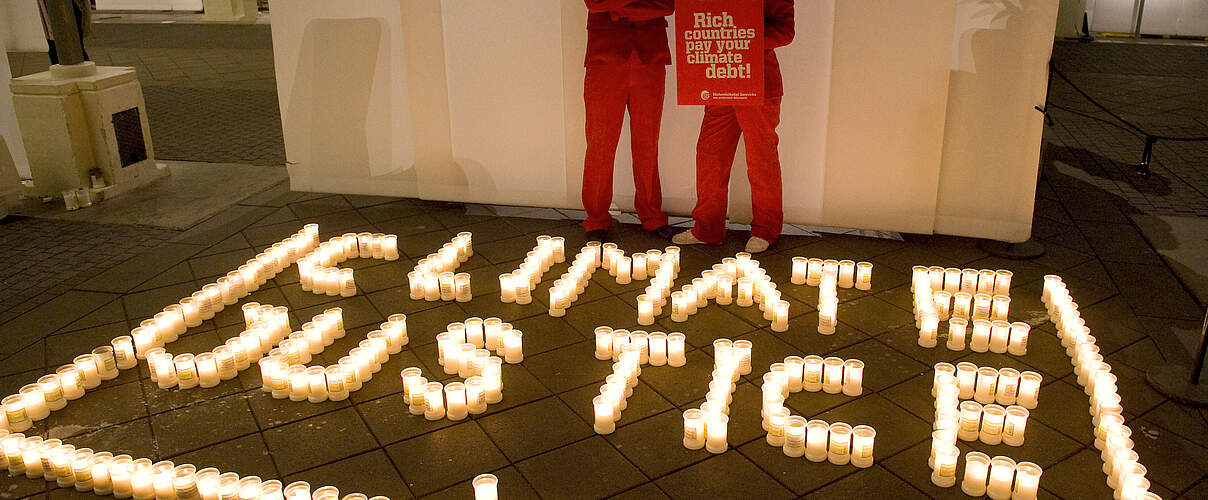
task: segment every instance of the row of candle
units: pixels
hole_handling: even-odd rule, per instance
[[[981,452],[973,451],[965,454],[965,472],[960,488],[965,494],[975,497],[985,496],[994,500],[1033,500],[1038,497],[1039,483],[1043,471],[1039,465],[1031,462],[1018,462],[1006,456],[997,456],[992,458]]]
[[[961,362],[954,365],[942,362],[935,365],[935,377],[937,381],[943,374],[952,375],[955,379],[958,391],[958,398],[962,400],[972,399],[981,404],[1018,405],[1028,409],[1036,409],[1038,402],[1039,391],[1043,378],[1039,373],[1031,371],[1022,372],[1008,367],[997,369],[990,367],[981,367],[971,362]]]
[[[413,270],[407,274],[409,290],[409,296],[412,300],[468,302],[472,298],[469,275],[464,273],[456,274],[452,272],[473,256],[472,232],[460,232],[451,241],[442,245],[441,249],[419,260]]]
[[[157,500],[339,500],[339,490],[329,485],[312,491],[309,483],[298,481],[283,487],[281,482],[276,480],[263,481],[259,476],[241,477],[234,472],[222,473],[216,468],[197,469],[193,464],[177,465],[170,461],[153,462],[149,459],[94,451],[89,448],[76,448],[57,439],[48,439],[0,430],[0,468],[7,468],[10,475],[22,474],[31,479],[43,479],[63,488],[72,488],[79,492],[90,492],[100,496],[113,495],[117,499]],[[390,500],[384,496],[370,497],[355,493],[343,496],[343,500]]]
[[[1126,425],[1115,376],[1099,351],[1094,339],[1061,277],[1049,275],[1043,279],[1042,299],[1050,318],[1057,327],[1058,337],[1070,358],[1078,381],[1090,399],[1089,411],[1094,425],[1095,445],[1100,451],[1108,486],[1114,489],[1116,498],[1123,500],[1134,500],[1159,498],[1149,491],[1150,483],[1146,477],[1147,469],[1140,463],[1131,438],[1131,428]]]
[[[686,336],[682,333],[674,332],[670,333],[658,332],[648,333],[641,330],[630,331],[623,329],[616,329],[606,326],[601,326],[594,329],[595,341],[595,359],[618,361],[620,355],[628,345],[636,345],[640,353],[641,364],[649,363],[654,366],[663,366],[680,367],[686,363]]]
[[[439,420],[446,417],[452,420],[462,420],[469,414],[479,414],[486,411],[488,404],[494,404],[502,401],[502,370],[503,360],[495,356],[487,356],[481,366],[476,365],[470,376],[466,377],[464,382],[452,382],[448,384],[432,381],[422,376],[422,370],[416,366],[403,369],[400,373],[403,390],[403,398],[411,415],[422,415],[429,420]]]
[[[732,341],[728,339],[718,339],[713,342],[714,352],[714,367],[705,400],[698,409],[690,409],[684,412],[684,426],[683,445],[687,448],[693,450],[705,449],[714,454],[724,453],[728,448],[729,406],[732,402],[732,396],[740,376],[751,373],[752,342],[745,340]]]
[[[446,331],[437,335],[438,361],[447,375],[458,374],[464,378],[470,371],[479,369],[485,358],[493,353],[501,357],[510,364],[523,362],[523,332],[496,317],[483,319],[474,317],[462,322],[455,322],[447,325]]]
[[[865,291],[870,290],[872,276],[873,264],[868,262],[857,262],[849,260],[840,260],[799,257],[792,257],[791,283],[797,285],[820,286],[823,275],[833,275],[836,279],[837,286],[844,288],[854,288]]]
[[[554,317],[563,317],[571,304],[576,301],[590,283],[590,278],[603,262],[602,247],[596,242],[591,242],[577,253],[566,273],[562,274],[552,285],[549,291],[549,314]],[[513,286],[518,286],[517,292],[524,294],[526,302],[531,302],[531,295],[528,291],[528,285],[520,278],[521,283],[515,284],[516,278],[513,278]],[[501,277],[501,288],[507,281],[507,277]],[[518,304],[520,296],[513,292]]]
[[[650,276],[649,283],[642,294],[637,297],[638,323],[644,326],[652,325],[655,321],[655,317],[661,315],[664,307],[671,296],[674,283],[678,276],[680,265],[680,255],[678,247],[671,246],[666,248],[666,253],[655,249],[648,250],[645,255],[648,274]]]
[[[1022,356],[1026,354],[1030,333],[1030,325],[1025,322],[1017,322],[1009,323],[1004,320],[973,319],[972,333],[969,329],[969,321],[962,318],[950,318],[948,322],[946,348],[952,351],[962,351],[967,347],[974,352],[990,352]],[[923,314],[918,342],[921,347],[933,348],[938,344],[939,336],[938,327],[940,322],[932,316]]]
[[[856,359],[845,360],[837,357],[823,357],[815,355],[786,357],[783,362],[772,364],[769,372],[764,377],[765,400],[768,392],[780,392],[784,398],[793,393],[802,391],[811,392],[824,392],[830,394],[840,394],[854,397],[862,395],[862,381],[865,364],[860,360]],[[775,387],[777,391],[771,391],[770,387]]]
[[[593,398],[593,410],[594,414],[593,429],[597,434],[610,434],[615,431],[615,422],[620,420],[622,412],[627,406],[627,400],[632,394],[641,372],[641,365],[644,364],[643,348],[638,342],[624,344],[620,347],[616,362],[612,366],[613,370],[611,374],[607,376],[598,396]],[[645,362],[649,361],[650,356],[646,355]]]
[[[797,458],[803,456],[811,462],[829,462],[836,465],[845,465],[850,464],[860,468],[872,467],[874,460],[874,449],[876,432],[873,427],[865,425],[852,426],[842,422],[829,423],[822,420],[809,420],[800,416],[790,414],[787,408],[779,407],[769,413],[765,427],[767,431],[766,441],[769,445],[782,448],[782,452],[787,456]]]
[[[199,354],[183,353],[174,355],[166,351],[162,344],[146,350],[144,354],[152,382],[162,389],[174,388],[189,389],[196,387],[209,388],[217,386],[221,381],[235,378],[239,372],[260,360],[271,349],[290,335],[288,311],[285,307],[277,307],[250,302],[243,306],[246,329],[209,352]],[[339,321],[339,310],[329,312],[315,317],[318,322]],[[136,337],[135,344],[140,345]]]
[[[715,265],[671,295],[671,307],[670,319],[675,322],[683,322],[713,300],[720,305],[736,304],[741,307],[759,306],[764,318],[771,321],[770,330],[782,333],[788,329],[789,303],[781,298],[781,293],[765,270],[747,252],[741,252],[734,257],[723,259],[722,263]],[[639,324],[644,320],[652,322],[657,310],[643,316],[642,300],[639,296]]]
[[[946,268],[939,266],[913,266],[912,271],[912,290],[918,283],[927,283],[929,288],[933,291],[944,291],[950,294],[961,292],[972,294],[978,293],[996,295],[1009,295],[1013,273],[1008,270],[970,269]]]
[[[29,429],[33,422],[47,418],[51,412],[66,408],[67,402],[82,397],[85,391],[98,387],[102,381],[116,378],[121,370],[134,368],[140,358],[145,358],[148,352],[176,339],[191,324],[200,325],[203,309],[209,317],[254,289],[310,250],[317,240],[317,225],[308,224],[303,229],[271,247],[228,276],[220,279],[223,285],[212,284],[195,294],[167,307],[152,318],[143,321],[131,331],[131,335],[115,337],[107,346],[97,347],[90,353],[75,357],[71,364],[61,366],[52,373],[38,378],[35,383],[24,386],[17,393],[0,399],[0,429],[21,432]],[[203,356],[202,361],[214,360],[215,371],[221,366],[217,352],[212,356]]]
[[[21,387],[18,392],[0,399],[0,407],[4,408],[0,415],[0,429],[15,432],[23,432],[31,428],[33,423],[49,417],[50,413],[65,408],[69,401],[78,399],[84,395],[85,391],[97,388],[105,380],[110,380],[117,377],[119,373],[113,348],[108,346],[95,348],[92,353],[81,355],[74,358],[73,363],[61,366],[52,373],[38,378],[36,382]]]
[[[1017,398],[1020,377],[1017,371],[1007,368],[1011,373],[1006,376],[1008,380],[997,385],[998,391],[993,387],[998,371],[991,368],[977,377],[979,381],[983,378],[991,381],[988,388],[978,392],[985,404],[978,401],[960,401],[960,382],[952,365],[940,362],[935,368],[932,393],[935,397],[935,428],[937,434],[933,434],[931,461],[939,447],[954,444],[956,439],[967,441],[980,441],[989,445],[1005,444],[1011,446],[1022,446],[1027,422],[1030,412],[1023,406],[1012,404]],[[994,404],[997,392],[1002,395],[1002,404]],[[1035,408],[1035,398],[1027,398],[1031,405]]]
[[[500,275],[500,298],[503,303],[510,303],[527,304],[532,302],[531,292],[541,280],[542,276],[551,268],[554,263],[560,263],[565,261],[565,243],[562,237],[551,237],[547,235],[537,236],[537,243],[533,250],[528,252],[519,266],[511,272]],[[593,250],[599,250],[599,242],[593,242],[588,245]],[[589,247],[584,247],[585,252]]]
[[[332,296],[352,297],[356,292],[353,269],[340,269],[334,265],[353,258],[370,258],[391,261],[398,260],[397,235],[366,233],[348,233],[333,238],[321,244],[313,251],[297,261],[301,289],[305,291]]]
[[[358,390],[378,372],[391,355],[396,354],[409,342],[405,314],[393,314],[377,329],[372,331],[334,365],[306,367],[314,355],[346,335],[341,320],[335,320],[340,311],[336,308],[325,313],[328,319],[324,321],[319,319],[304,326],[304,330],[292,334],[258,362],[261,373],[263,391],[271,393],[273,398],[318,403],[329,400],[341,401]],[[314,328],[306,327],[315,324]]]

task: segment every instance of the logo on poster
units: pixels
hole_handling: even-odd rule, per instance
[[[704,101],[708,101],[711,97],[711,93],[707,90],[702,90],[701,95],[701,100]]]

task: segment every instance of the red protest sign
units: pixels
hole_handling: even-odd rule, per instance
[[[765,91],[763,42],[764,32],[763,0],[677,0],[675,16],[677,89],[678,105],[753,105],[762,103]]]

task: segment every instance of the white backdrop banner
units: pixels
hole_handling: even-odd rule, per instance
[[[279,92],[292,187],[299,190],[423,197],[429,199],[560,208],[580,208],[584,138],[583,78],[587,12],[582,0],[350,0],[274,0],[271,6]],[[780,129],[786,222],[926,233],[935,232],[1014,240],[1026,239],[1031,217],[1031,197],[1035,191],[1036,147],[997,156],[998,148],[963,157],[946,154],[947,130],[954,126],[979,128],[1005,111],[990,104],[952,114],[950,103],[994,96],[998,89],[962,85],[950,96],[953,61],[975,56],[977,67],[995,68],[1023,63],[1016,71],[984,73],[1007,86],[1031,84],[1046,74],[1058,1],[1046,1],[1042,14],[1014,16],[1010,22],[1046,26],[1049,39],[1005,40],[997,54],[961,51],[962,37],[979,30],[1002,30],[958,15],[957,1],[821,0],[796,4],[796,40],[778,51],[786,87]],[[665,207],[670,213],[689,214],[695,201],[695,145],[703,109],[674,105],[675,73],[669,70],[659,153]],[[1031,176],[993,178],[1008,185],[1013,200],[1005,204],[945,195],[950,188],[969,193],[967,182],[992,179],[967,175],[967,170],[982,171],[987,155],[1031,172]],[[730,217],[735,223],[750,220],[750,197],[741,145],[732,174]],[[633,191],[627,130],[617,152],[614,199],[622,209],[632,209]],[[1000,134],[1005,127],[1032,141],[1032,124],[1009,120],[986,128]],[[967,222],[937,224],[937,213],[957,210]],[[988,7],[1018,4],[1018,0],[969,2]],[[941,175],[962,180],[941,183]]]

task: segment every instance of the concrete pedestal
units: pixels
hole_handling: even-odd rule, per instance
[[[143,95],[133,67],[96,67],[91,62],[73,66],[55,66],[49,71],[13,79],[10,85],[22,138],[28,154],[33,183],[30,195],[57,195],[64,190],[90,186],[89,170],[99,169],[108,185],[112,186],[109,196],[136,188],[166,174],[156,166]]]
[[[203,0],[204,14],[202,20],[208,22],[222,22],[255,23],[258,13],[258,5],[257,0]]]
[[[12,156],[5,140],[3,136],[0,136],[0,219],[3,219],[8,213],[7,207],[14,202],[20,193],[21,188],[20,179]]]

